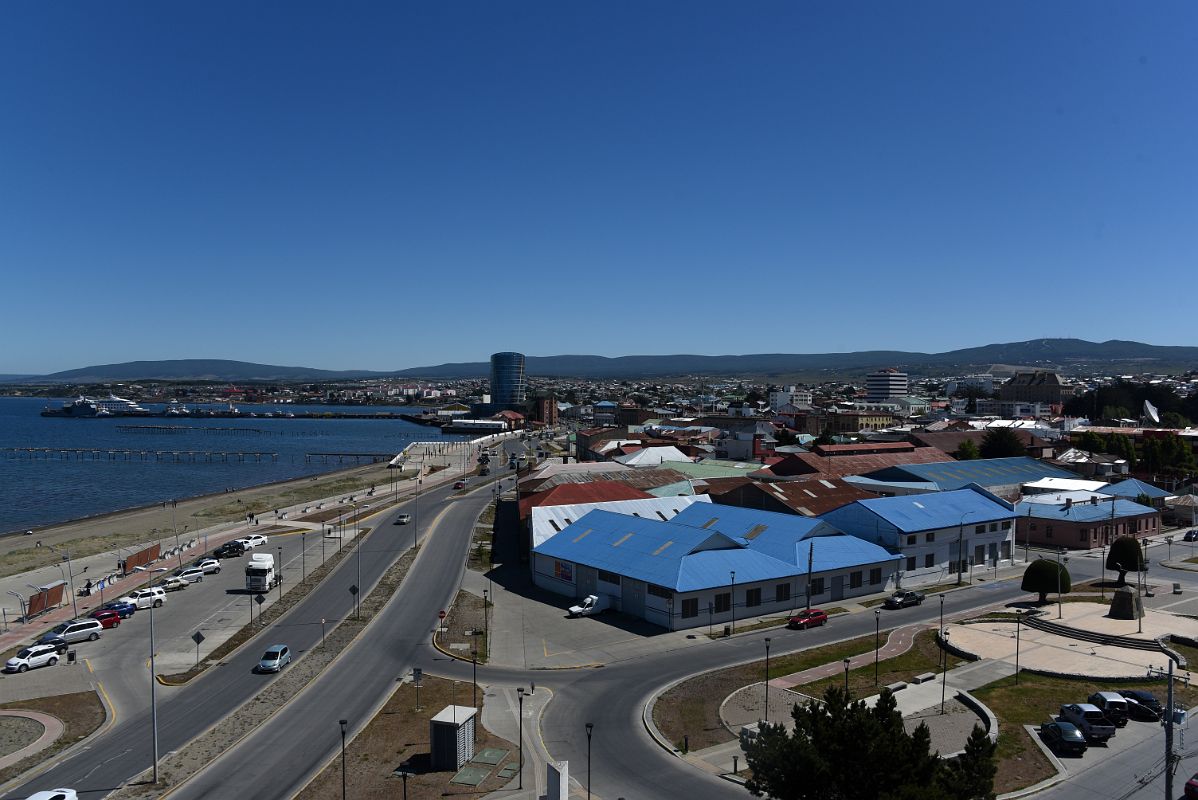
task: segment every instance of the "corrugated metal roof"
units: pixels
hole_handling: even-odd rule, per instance
[[[933,463],[909,463],[891,466],[866,475],[881,480],[928,481],[937,483],[942,490],[955,490],[973,483],[984,487],[1027,483],[1045,477],[1078,478],[1077,474],[1028,457],[1005,458],[958,461],[947,460]]]
[[[942,462],[949,459],[948,454],[935,448],[919,447],[909,452],[885,453],[824,457],[814,453],[793,453],[762,472],[775,475],[798,475],[818,473],[831,477],[839,477],[862,474],[898,465]]]
[[[645,499],[651,497],[648,493],[621,482],[609,480],[597,480],[585,483],[572,483],[555,486],[547,490],[534,493],[519,500],[519,515],[521,519],[526,518],[533,508],[544,506],[556,506],[586,503],[595,503],[624,500]]]
[[[537,507],[532,509],[532,542],[534,548],[556,535],[593,510],[601,510],[654,520],[669,521],[679,513],[697,502],[710,507],[710,499],[705,496],[681,497],[651,498]]]
[[[1062,505],[1021,503],[1016,512],[1022,516],[1030,516],[1035,518],[1088,523],[1112,519],[1112,501],[1096,503],[1074,503],[1068,507]],[[1158,513],[1156,509],[1127,500],[1118,499],[1113,502],[1113,518],[1130,517]]]
[[[718,531],[735,538],[746,538],[750,531],[762,525],[771,537],[777,534],[797,541],[812,535],[820,535],[817,530],[830,530],[829,526],[820,520],[789,514],[743,508],[732,506],[712,504],[705,506],[693,506],[680,512],[675,522]]]
[[[1112,484],[1103,490],[1103,492],[1114,495],[1125,497],[1138,497],[1141,493],[1152,499],[1159,499],[1171,496],[1169,492],[1137,479],[1131,478]]]
[[[981,492],[969,489],[916,495],[889,497],[857,501],[857,503],[893,525],[901,532],[909,533],[953,527],[965,524],[979,524],[1013,518],[1017,514],[1005,503],[992,499]],[[824,516],[834,524],[837,511]]]
[[[1046,477],[1023,484],[1023,489],[1038,489],[1050,491],[1096,491],[1103,490],[1108,486],[1107,482],[1074,478]]]
[[[685,462],[671,463],[670,468],[693,478],[715,478],[738,477],[746,476],[760,468],[760,464],[752,462],[735,462],[706,460],[702,462]]]

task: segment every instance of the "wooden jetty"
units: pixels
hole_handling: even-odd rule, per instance
[[[147,461],[200,462],[247,462],[278,461],[278,452],[246,451],[218,451],[129,449],[9,447],[0,449],[0,453],[10,460],[58,460],[129,461],[138,460]]]

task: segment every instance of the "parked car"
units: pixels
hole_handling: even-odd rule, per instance
[[[98,610],[109,610],[117,612],[123,618],[127,618],[133,616],[137,608],[135,604],[121,600],[116,600],[105,604]]]
[[[576,617],[597,614],[609,608],[609,598],[605,595],[588,595],[578,605],[572,606],[568,609],[568,617]]]
[[[1088,703],[1076,704],[1062,705],[1060,709],[1060,721],[1065,721],[1074,724],[1089,741],[1105,742],[1116,734],[1116,729],[1114,724],[1110,722],[1096,706]]]
[[[490,468],[486,466],[482,466],[479,471],[479,475],[484,477],[489,476],[490,472]]]
[[[268,540],[265,536],[258,534],[252,534],[234,541],[240,542],[246,550],[266,544]]]
[[[1127,713],[1130,720],[1145,722],[1158,722],[1161,718],[1161,712],[1155,711],[1151,707],[1144,705],[1133,699],[1129,698],[1124,698],[1127,704]]]
[[[219,560],[212,558],[205,558],[199,562],[196,566],[203,571],[204,574],[219,574],[221,568]]]
[[[1128,721],[1129,714],[1127,701],[1117,692],[1096,692],[1089,695],[1088,702],[1100,709],[1107,718],[1117,727],[1125,727]]]
[[[1126,699],[1133,701],[1140,706],[1148,709],[1155,713],[1158,720],[1163,714],[1164,710],[1162,703],[1152,694],[1143,690],[1121,690],[1119,693]]]
[[[203,569],[198,566],[191,566],[178,570],[173,576],[181,578],[189,583],[194,583],[202,581],[205,573]]]
[[[1087,743],[1085,738],[1077,727],[1071,723],[1062,721],[1051,721],[1040,726],[1040,732],[1041,738],[1050,748],[1059,753],[1081,755],[1087,750]]]
[[[90,618],[77,619],[59,624],[39,638],[38,643],[44,643],[61,641],[67,644],[88,640],[94,641],[100,638],[103,626],[97,619]]]
[[[182,576],[174,575],[163,580],[159,585],[164,591],[169,592],[187,589],[191,582]]]
[[[1198,800],[1198,774],[1194,774],[1186,783],[1184,789],[1184,796],[1185,800]]]
[[[883,601],[883,607],[889,609],[898,609],[913,606],[921,605],[925,598],[925,594],[915,591],[898,591]]]
[[[799,612],[788,620],[787,627],[794,629],[805,629],[813,627],[821,626],[827,623],[828,617],[827,613],[817,607]]]
[[[132,592],[130,595],[120,598],[121,601],[133,604],[139,609],[154,607],[161,607],[166,601],[166,594],[164,590],[158,587],[152,587]]]
[[[59,650],[54,644],[33,644],[19,650],[12,658],[8,659],[3,669],[6,673],[20,673],[32,668],[44,666],[53,666],[59,662]]]
[[[405,525],[410,523],[412,519],[411,514],[404,513],[398,515],[395,519],[392,524],[395,525]]]
[[[122,618],[121,614],[114,610],[101,609],[92,613],[90,616],[100,622],[103,628],[108,629],[118,627]]]
[[[1184,534],[1183,540],[1187,542],[1191,542],[1198,541],[1198,529],[1191,529]]]
[[[215,558],[219,559],[239,557],[245,554],[246,548],[242,542],[238,540],[232,540],[221,545],[214,553]]]
[[[291,655],[289,649],[286,645],[278,644],[269,647],[264,654],[256,668],[257,672],[279,672],[285,666],[291,662]]]

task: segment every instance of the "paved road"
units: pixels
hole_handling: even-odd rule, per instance
[[[352,612],[352,600],[347,588],[358,581],[356,557],[349,558],[279,623],[271,627],[217,669],[210,671],[159,704],[159,729],[160,753],[166,753],[183,745],[245,701],[253,697],[268,677],[251,672],[265,646],[277,640],[288,642],[294,651],[301,653],[320,641],[319,618],[338,619]],[[142,709],[118,719],[118,724],[76,755],[58,763],[40,777],[7,793],[5,798],[23,798],[40,789],[57,786],[74,787],[83,798],[98,798],[120,786],[124,781],[152,765],[149,709]],[[391,536],[391,531],[408,530],[389,526],[396,513],[412,510],[406,502],[372,520],[379,528],[368,540],[361,558],[361,587],[372,587],[389,566],[412,545],[410,536]],[[421,531],[453,490],[441,487],[422,493]],[[138,691],[134,681],[126,690],[131,693]],[[460,568],[461,556],[450,559]],[[133,619],[142,617],[147,612],[138,612]]]

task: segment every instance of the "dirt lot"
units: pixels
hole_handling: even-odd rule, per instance
[[[402,684],[363,732],[347,745],[347,796],[372,800],[391,800],[402,796],[402,781],[392,773],[401,767],[410,773],[407,789],[411,798],[429,798],[463,795],[478,796],[502,788],[511,779],[498,778],[499,767],[518,761],[517,746],[492,734],[480,725],[476,728],[476,752],[489,748],[500,748],[510,752],[478,787],[450,784],[454,773],[449,771],[432,771],[429,762],[429,718],[454,701],[453,682],[425,675],[420,691],[420,700],[423,711],[415,711],[415,687],[409,683]],[[340,758],[336,758],[297,796],[297,800],[323,800],[339,796],[342,776]],[[470,705],[472,685],[458,683],[455,698],[458,705]],[[483,691],[480,685],[479,700],[483,700]]]
[[[0,772],[0,784],[24,772],[97,730],[106,718],[104,707],[95,692],[89,691],[56,696],[17,701],[0,706],[0,708],[25,709],[42,712],[56,717],[64,723],[65,729],[62,736],[47,748]]]
[[[461,658],[469,660],[472,652],[476,650],[479,663],[486,663],[488,651],[487,647],[486,624],[484,620],[484,600],[466,592],[459,591],[445,621],[444,630],[438,634],[438,643],[445,649]]]

